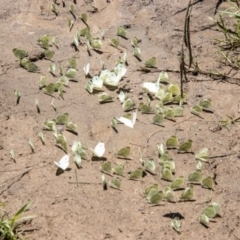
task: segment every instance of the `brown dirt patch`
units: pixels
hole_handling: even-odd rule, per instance
[[[35,230],[28,235],[32,239],[240,239],[239,220],[240,212],[238,206],[240,200],[239,187],[239,125],[235,124],[229,130],[224,128],[220,131],[213,132],[209,129],[216,127],[219,121],[239,112],[240,90],[239,86],[225,81],[219,81],[203,76],[196,77],[189,75],[189,82],[183,86],[187,91],[187,103],[184,115],[174,123],[166,120],[165,129],[151,124],[152,115],[142,115],[139,111],[137,122],[133,130],[119,124],[119,133],[115,132],[110,126],[111,118],[124,115],[115,91],[107,91],[114,96],[114,102],[100,105],[96,95],[90,95],[84,88],[86,81],[82,69],[85,64],[90,62],[92,76],[100,71],[100,59],[110,70],[114,67],[117,59],[125,50],[128,54],[128,72],[119,86],[131,90],[128,94],[138,105],[142,82],[156,80],[159,73],[143,74],[137,70],[139,63],[132,55],[130,40],[135,36],[143,41],[140,45],[144,61],[153,56],[157,58],[157,68],[178,70],[179,64],[177,56],[181,46],[185,11],[181,11],[187,6],[187,0],[181,1],[176,0],[168,1],[153,0],[145,1],[104,1],[87,1],[79,0],[75,6],[77,14],[87,13],[93,36],[99,36],[99,29],[105,29],[104,51],[102,55],[91,50],[92,56],[88,55],[85,46],[81,46],[77,53],[70,45],[76,31],[85,27],[81,19],[76,20],[70,33],[67,24],[67,19],[71,17],[68,8],[72,1],[66,1],[66,7],[58,6],[60,13],[57,18],[50,10],[52,1],[42,0],[2,1],[1,16],[1,46],[0,105],[1,189],[1,202],[6,202],[10,212],[14,212],[30,199],[36,200],[29,211],[38,217],[33,220],[30,228]],[[83,169],[77,169],[71,157],[70,169],[57,177],[54,161],[58,161],[65,153],[56,147],[54,138],[51,132],[45,132],[46,145],[42,145],[38,135],[45,120],[54,118],[67,111],[71,120],[78,125],[78,136],[64,131],[69,147],[76,139],[92,149],[98,141],[104,141],[106,146],[105,157],[114,164],[124,164],[126,172],[141,166],[138,154],[138,147],[142,148],[143,158],[152,158],[158,163],[156,145],[165,142],[168,137],[176,133],[181,142],[191,138],[194,144],[193,148],[195,152],[204,147],[208,147],[212,156],[227,156],[213,158],[203,168],[204,174],[212,176],[216,175],[216,185],[213,194],[212,200],[221,204],[223,217],[219,218],[206,229],[198,221],[198,216],[207,204],[200,204],[208,199],[210,191],[196,187],[196,202],[170,203],[151,208],[142,194],[147,185],[157,182],[162,190],[168,183],[161,179],[159,166],[155,176],[148,174],[140,181],[131,181],[126,177],[122,179],[122,191],[111,189],[103,191],[101,185],[84,185],[68,184],[76,179],[75,168],[79,181],[90,182],[101,182],[100,162],[91,161],[91,154],[88,150],[89,161],[83,161]],[[59,97],[55,97],[56,113],[51,106],[52,97],[44,94],[37,86],[41,75],[47,75],[47,82],[57,81],[48,71],[50,61],[44,60],[35,61],[42,71],[38,73],[30,73],[20,67],[12,52],[13,48],[24,49],[38,56],[42,49],[37,45],[37,38],[46,34],[59,37],[59,49],[52,47],[55,52],[54,61],[59,62],[65,67],[69,58],[76,55],[78,70],[77,82],[70,82],[64,93],[64,100]],[[223,70],[217,61],[218,57],[212,40],[220,34],[211,25],[208,16],[213,17],[218,0],[200,1],[193,6],[191,27],[192,43],[201,68],[208,70],[214,69]],[[178,154],[173,150],[172,154],[176,165],[176,176],[186,176],[195,169],[196,163],[193,155]],[[214,114],[204,114],[204,119],[193,116],[189,108],[203,98],[212,98]],[[128,40],[121,39],[120,50],[110,47],[108,40],[116,36],[117,28],[123,25],[128,26]],[[171,218],[165,216],[171,213],[180,213],[184,218],[182,222],[182,234],[178,235],[170,226]],[[115,157],[116,150],[128,145],[132,148],[131,161],[121,160]],[[13,93],[15,88],[21,92],[20,104],[16,105]],[[179,82],[179,73],[169,72],[170,82]],[[30,137],[34,141],[35,153],[31,153],[28,143]],[[12,148],[16,153],[16,164],[11,160],[9,152]],[[41,114],[37,113],[34,103],[35,99],[39,99]],[[227,7],[222,4],[220,8]],[[152,102],[153,107],[157,101]]]

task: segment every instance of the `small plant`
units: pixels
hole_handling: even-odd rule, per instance
[[[216,39],[216,43],[217,43],[220,50],[219,52],[222,56],[221,61],[222,63],[231,67],[235,69],[239,69],[240,65],[238,55],[238,51],[240,44],[240,23],[239,19],[240,15],[240,8],[237,3],[233,3],[232,1],[228,0],[228,1],[231,6],[230,8],[219,12],[219,20],[215,20],[211,18],[210,19],[216,24],[219,29],[223,34],[224,37],[221,39]],[[230,28],[229,25],[229,21],[230,23]]]
[[[24,212],[28,209],[33,202],[33,200],[30,200],[29,202],[25,204],[22,208],[21,207],[17,213],[15,213],[11,218],[8,214],[3,208],[3,204],[1,202],[0,207],[0,240],[12,240],[19,239],[19,235],[25,231],[23,230],[21,230],[21,224],[24,222],[32,220],[35,216],[31,216],[21,217]]]

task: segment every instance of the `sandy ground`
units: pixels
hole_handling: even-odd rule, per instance
[[[56,17],[50,10],[52,1],[44,0],[1,1],[0,22],[1,35],[0,104],[0,130],[1,202],[7,203],[6,209],[13,214],[30,199],[35,199],[27,214],[38,215],[30,224],[23,227],[30,230],[26,236],[33,239],[240,239],[239,220],[240,213],[239,208],[240,195],[239,182],[239,123],[234,124],[229,128],[217,129],[218,122],[230,116],[239,114],[240,89],[237,81],[216,80],[204,75],[188,76],[189,81],[184,83],[184,88],[187,93],[187,103],[184,109],[184,116],[176,118],[176,122],[165,120],[164,127],[151,124],[152,114],[143,114],[139,111],[134,129],[118,124],[118,134],[110,127],[111,118],[125,115],[118,97],[118,92],[120,88],[128,92],[128,96],[135,101],[137,106],[146,99],[146,93],[142,90],[141,83],[148,81],[156,81],[160,70],[169,70],[169,83],[180,83],[178,54],[181,49],[185,11],[188,1],[134,0],[119,1],[89,0],[65,1],[66,7],[58,0],[57,8],[60,14]],[[158,162],[157,144],[165,143],[168,138],[176,133],[180,143],[192,138],[194,153],[207,146],[211,157],[208,164],[203,163],[203,175],[214,177],[215,185],[211,200],[221,205],[221,217],[215,218],[208,229],[199,223],[198,218],[208,203],[206,203],[212,192],[196,184],[194,197],[197,201],[172,203],[164,201],[158,206],[150,206],[142,194],[149,184],[158,183],[161,190],[170,183],[161,179],[161,167]],[[219,56],[213,41],[220,35],[208,17],[218,18],[214,14],[218,0],[198,1],[192,6],[191,37],[194,52],[202,69],[224,71],[218,60]],[[39,87],[40,75],[46,75],[47,83],[56,82],[60,76],[54,77],[47,71],[51,61],[40,58],[42,50],[36,39],[45,34],[58,37],[60,48],[50,47],[55,53],[52,61],[66,69],[68,59],[75,56],[77,60],[77,81],[71,81],[64,89],[64,99],[54,93],[56,112],[51,105],[53,96],[46,95]],[[104,87],[104,91],[113,96],[113,102],[102,104],[98,102],[97,94],[89,94],[84,87],[87,81],[82,67],[90,63],[90,73],[93,77],[101,71],[100,61],[104,61],[105,65],[108,69],[113,69],[118,58],[122,56],[125,51],[128,56],[127,73],[116,90],[112,91]],[[77,124],[78,135],[66,131],[62,132],[66,138],[70,156],[69,170],[59,175],[55,162],[65,155],[63,150],[55,146],[55,139],[51,131],[44,131],[45,146],[37,136],[46,120],[55,118],[64,113],[69,113],[69,119]],[[121,164],[125,167],[124,177],[121,177],[121,191],[110,188],[104,191],[101,184],[100,166],[104,161],[92,161],[92,155],[89,148],[94,148],[99,141],[104,141],[106,149],[104,156],[112,165]],[[99,29],[106,31],[102,54],[92,50],[90,57],[85,45],[80,45],[77,52],[71,45],[76,32],[86,27],[80,18],[83,13],[87,13],[89,26],[94,37],[100,37]],[[176,150],[169,150],[176,165],[174,178],[181,176],[187,177],[196,167],[197,162],[192,154],[178,154]],[[139,147],[145,159],[154,159],[156,166],[156,175],[148,174],[138,181],[129,180],[128,172],[142,166],[139,160]],[[24,49],[37,58],[35,64],[39,66],[41,72],[31,73],[20,67],[19,62],[12,52],[13,48]],[[71,147],[74,141],[81,141],[87,148],[87,160],[82,161],[82,168],[78,169],[73,161]],[[213,113],[202,113],[202,119],[190,113],[190,108],[204,98],[211,98]],[[109,45],[109,40],[116,37],[117,28],[121,26],[127,26],[127,39],[119,37],[121,46],[117,49]],[[153,56],[157,59],[157,70],[146,74],[138,70],[140,65]],[[141,40],[140,46],[143,61],[139,62],[133,55],[131,40],[135,37]],[[116,157],[116,151],[127,146],[131,147],[131,160],[124,160]],[[171,227],[171,220],[176,216],[182,216],[181,235],[177,234]],[[69,10],[69,5],[74,5],[77,18],[70,32],[66,19],[74,19]],[[21,93],[20,103],[16,105],[15,88]],[[35,98],[39,100],[40,114],[36,111]],[[35,150],[33,154],[28,142],[31,137]],[[15,155],[15,162],[11,159],[10,152],[13,148]],[[151,104],[154,109],[159,100],[154,99]],[[93,184],[70,184],[77,181],[86,182]],[[223,2],[218,9],[225,9],[227,5]],[[105,174],[107,182],[114,178]],[[182,191],[175,191],[177,200]]]

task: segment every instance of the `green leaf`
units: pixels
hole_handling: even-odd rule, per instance
[[[184,176],[181,176],[177,178],[171,183],[170,187],[175,190],[180,189],[183,187],[184,183]]]
[[[123,102],[122,107],[123,105],[123,110],[126,111],[132,110],[135,106],[135,103],[132,99],[128,98]]]
[[[123,176],[124,174],[124,166],[120,164],[118,166],[117,164],[114,168],[113,166],[113,173],[117,175]]]
[[[180,145],[178,150],[180,151],[178,152],[190,152],[192,147],[192,140],[188,140],[188,141],[183,143]]]
[[[180,233],[181,223],[181,222],[178,217],[176,217],[171,221],[171,225],[176,232]]]
[[[77,70],[73,68],[69,68],[66,72],[65,74],[68,78],[72,79],[76,79],[77,71]]]
[[[57,125],[58,124],[61,125],[66,125],[68,122],[68,113],[65,113],[57,117],[55,121]]]
[[[118,178],[114,178],[111,180],[110,187],[114,188],[119,190],[121,186],[121,179],[117,177]]]
[[[143,176],[143,169],[142,168],[138,168],[134,171],[130,172],[129,177],[130,180],[138,180],[142,178]]]
[[[149,204],[153,204],[156,205],[160,203],[162,201],[163,197],[163,192],[161,191],[159,191],[151,197],[148,201]]]
[[[188,177],[189,182],[194,183],[198,183],[198,184],[202,182],[202,170],[200,169],[195,170],[194,172],[190,173],[190,175]]]
[[[163,168],[162,171],[162,179],[166,180],[167,181],[173,181],[173,175],[171,169],[167,168]]]
[[[171,136],[166,142],[166,147],[169,148],[178,148],[179,144],[178,140],[176,136]]]
[[[106,173],[110,175],[112,174],[112,171],[111,162],[107,161],[105,162],[102,164],[101,163],[101,167],[100,167],[102,172]]]
[[[72,122],[68,122],[66,125],[66,130],[77,133],[77,125],[76,124]]]
[[[205,214],[201,214],[201,216],[199,218],[199,222],[204,225],[204,226],[209,227],[209,219]]]
[[[120,43],[119,39],[118,38],[114,38],[110,40],[110,43],[113,47],[118,48],[118,47]]]
[[[157,57],[153,57],[151,58],[145,62],[145,66],[149,68],[155,68],[157,63],[156,58]]]
[[[213,190],[214,184],[214,180],[210,177],[209,176],[207,177],[202,180],[202,184],[201,184],[203,188],[207,188],[208,189]]]
[[[12,50],[15,56],[16,57],[20,59],[22,59],[28,56],[28,52],[27,51],[15,48]]]
[[[182,193],[180,197],[181,200],[185,201],[189,201],[193,200],[194,190],[193,185],[191,185],[185,189]]]
[[[121,26],[122,27],[119,27],[117,31],[117,35],[123,37],[123,38],[127,38],[127,31],[125,27]]]
[[[209,158],[209,155],[208,148],[204,148],[200,150],[195,156],[196,159],[199,160],[206,162],[208,162]]]
[[[113,100],[112,96],[111,96],[108,94],[104,92],[99,94],[98,95],[98,99],[99,103],[104,103],[113,102]]]
[[[11,219],[10,224],[10,226],[14,226],[19,219],[22,214],[23,213],[28,209],[33,202],[35,200],[29,200],[19,211],[15,214],[14,215]]]
[[[118,158],[130,159],[129,158],[131,150],[130,147],[126,146],[128,147],[120,148],[122,149],[118,150],[117,155]]]

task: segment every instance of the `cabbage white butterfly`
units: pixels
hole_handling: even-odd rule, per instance
[[[93,153],[93,155],[100,158],[104,155],[105,151],[105,145],[103,141],[102,141],[98,143],[94,149],[94,150],[91,149]]]
[[[119,117],[117,120],[129,127],[131,128],[135,128],[134,127],[136,121],[137,115],[137,111],[136,111],[134,112],[133,112],[132,116],[132,120],[129,119],[124,117]]]
[[[90,64],[88,63],[87,65],[83,67],[83,69],[86,77],[87,76],[88,76],[90,68]]]
[[[69,155],[67,154],[63,156],[59,161],[60,162],[55,162],[54,160],[54,162],[58,167],[59,168],[63,170],[64,171],[68,168],[69,164]]]

